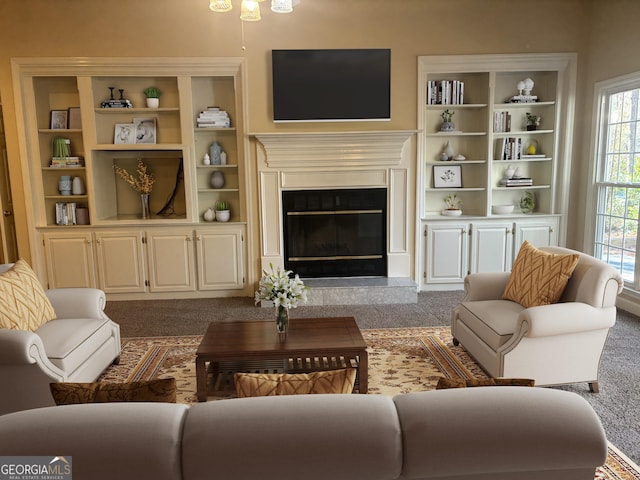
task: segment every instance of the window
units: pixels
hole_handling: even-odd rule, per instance
[[[613,81],[599,90],[599,130],[596,163],[596,206],[594,255],[619,270],[627,287],[640,292],[640,270],[637,238],[639,218],[640,190],[640,73],[635,78],[627,77],[623,80]]]

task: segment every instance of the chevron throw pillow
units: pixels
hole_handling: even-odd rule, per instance
[[[541,251],[525,240],[521,247],[515,261],[502,298],[516,302],[527,308],[535,306],[552,304],[558,302],[579,260],[579,254],[554,254]]]
[[[0,274],[0,328],[35,331],[48,321],[56,318],[54,310],[37,277],[25,260],[18,260],[10,270]]]
[[[352,368],[296,374],[269,374],[235,373],[235,383],[238,397],[269,396],[280,395],[341,393],[348,394],[352,392],[356,376],[356,369]]]

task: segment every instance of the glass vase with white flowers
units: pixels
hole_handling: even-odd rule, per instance
[[[307,288],[297,274],[293,275],[293,271],[281,269],[279,266],[276,270],[270,263],[270,272],[263,271],[263,275],[259,283],[259,288],[255,293],[255,303],[262,301],[271,301],[276,308],[276,326],[278,333],[286,335],[289,327],[289,309],[297,307],[299,303],[306,303],[308,287]]]

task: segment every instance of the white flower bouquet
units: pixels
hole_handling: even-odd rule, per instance
[[[271,272],[263,271],[263,275],[260,281],[258,291],[255,292],[255,303],[265,300],[272,301],[276,307],[282,307],[286,309],[296,308],[299,302],[306,303],[307,299],[307,288],[297,274],[293,278],[290,276],[293,272],[288,270],[284,270],[279,267],[275,270],[272,264],[270,264]]]

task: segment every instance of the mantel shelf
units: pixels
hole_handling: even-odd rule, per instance
[[[257,133],[251,134],[265,147],[267,165],[272,168],[295,166],[296,168],[305,167],[341,165],[397,165],[401,163],[403,146],[411,136],[419,132],[418,130],[404,130],[400,131],[384,130],[386,131],[330,132],[298,132],[276,133]]]

